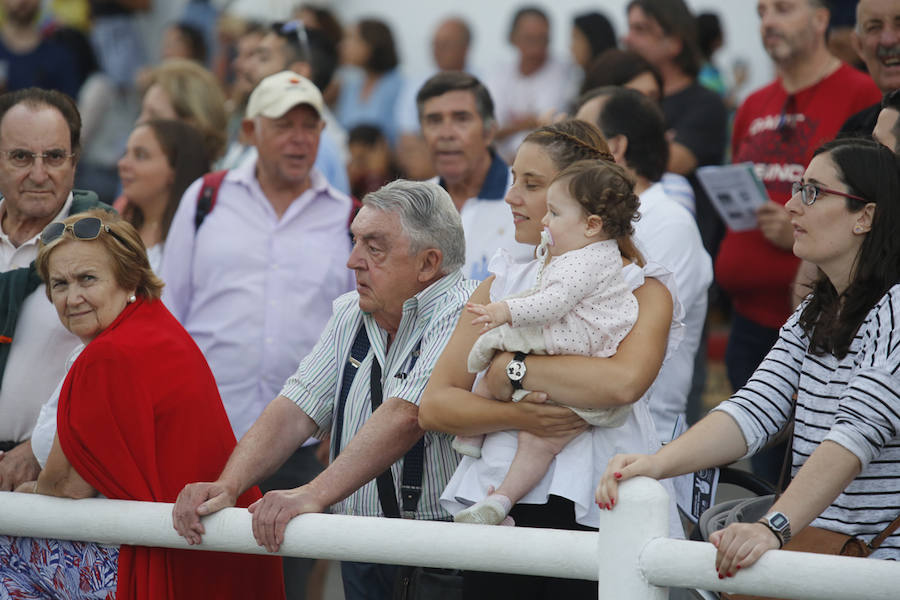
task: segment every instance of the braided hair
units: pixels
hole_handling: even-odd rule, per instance
[[[598,160],[614,163],[615,160],[610,151],[604,136],[596,126],[587,122],[575,119],[568,119],[557,123],[539,128],[528,135],[523,142],[533,143],[544,148],[558,170],[562,170],[578,161],[587,160]]]

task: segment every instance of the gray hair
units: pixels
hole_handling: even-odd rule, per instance
[[[462,267],[465,262],[465,238],[460,215],[448,193],[436,183],[420,182],[398,179],[365,196],[362,201],[363,205],[398,215],[404,232],[409,237],[411,254],[415,254],[428,248],[435,248],[441,251],[443,256],[442,270],[445,275]]]

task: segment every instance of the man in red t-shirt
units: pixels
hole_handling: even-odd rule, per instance
[[[880,99],[880,92],[869,76],[856,71],[830,54],[824,41],[830,13],[821,0],[759,0],[760,30],[765,49],[775,64],[777,77],[775,81],[750,95],[736,113],[731,151],[735,162],[753,162],[759,179],[764,183],[770,199],[758,212],[759,229],[741,232],[728,231],[721,245],[715,267],[716,280],[731,298],[734,310],[731,333],[725,359],[729,379],[735,390],[743,386],[774,343],[779,329],[793,310],[790,292],[799,261],[792,253],[793,233],[789,215],[784,205],[790,196],[791,183],[800,180],[815,148],[834,137],[848,117]]]
[[[783,206],[790,197],[791,183],[800,180],[815,148],[833,138],[847,117],[879,100],[881,92],[869,77],[842,63],[828,52],[824,42],[829,13],[819,0],[759,0],[760,26],[764,47],[776,65],[777,80],[749,96],[739,109],[735,118],[732,148],[734,162],[753,162],[771,200],[759,210],[759,229],[745,232],[728,231],[716,261],[716,278],[731,297],[737,318],[769,331],[773,342],[780,327],[792,311],[789,292],[798,262],[792,253],[793,237],[789,214]],[[755,359],[733,373],[729,363],[729,376],[735,388],[742,386],[769,348],[771,343],[757,351]]]

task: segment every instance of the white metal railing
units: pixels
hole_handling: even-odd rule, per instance
[[[662,486],[653,480],[638,478],[622,485],[616,510],[602,513],[599,533],[484,526],[405,520],[313,514],[300,516],[289,523],[280,555],[441,567],[597,580],[600,597],[627,600],[665,599],[665,585],[808,600],[893,600],[900,597],[900,564],[884,561],[776,551],[768,552],[757,564],[728,579],[719,580],[714,568],[715,547],[707,543],[668,539],[668,499]],[[250,525],[251,515],[244,509],[226,509],[203,519],[207,531],[202,546],[188,546],[171,526],[171,504],[92,499],[74,500],[0,491],[0,534],[90,541],[109,544],[126,544],[264,554],[253,538]]]

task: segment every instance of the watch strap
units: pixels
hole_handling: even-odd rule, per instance
[[[514,391],[518,391],[523,389],[522,381],[523,377],[519,379],[514,379],[507,374],[511,384]],[[528,354],[520,351],[516,351],[513,358],[511,362],[521,362],[524,366],[524,361]]]

